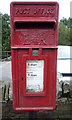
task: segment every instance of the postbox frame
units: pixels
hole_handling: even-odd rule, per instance
[[[11,44],[12,62],[12,70],[13,88],[13,108],[18,111],[22,111],[43,110],[54,110],[56,107],[56,61],[55,61],[57,57],[57,53],[58,37],[58,12],[59,6],[57,2],[12,2],[11,5]],[[29,23],[36,22],[41,22],[50,23],[54,23],[54,28],[53,26],[54,31],[54,35],[55,43],[53,44],[48,43],[47,45],[39,45],[41,44],[35,45],[25,45],[21,43],[19,44],[16,42],[15,44],[15,34],[16,30],[15,26],[16,22],[19,23],[19,22],[26,23],[31,22]],[[44,59],[44,70],[51,71],[51,69],[52,67],[54,71],[55,69],[55,72],[52,71],[53,76],[54,76],[53,80],[52,79],[49,81],[51,74],[48,73],[48,75],[47,74],[45,71],[44,72],[44,77],[45,75],[44,82],[44,92],[37,93],[33,92],[29,93],[25,92],[26,88],[26,60],[28,59]],[[45,9],[45,6],[50,5],[50,9],[52,5],[57,8],[53,8],[49,11],[52,12],[52,9],[55,9],[55,16],[39,15],[38,16],[36,15],[32,16],[28,15],[25,16],[25,15],[22,16],[21,12],[16,16],[15,10],[16,10],[15,8],[17,5],[19,9],[20,5],[23,6],[23,5],[25,6],[29,5],[28,6],[32,5],[44,6]],[[21,52],[22,56],[20,54],[20,57],[24,57],[23,58],[23,66],[25,69],[21,71],[24,73],[25,80],[22,82],[24,83],[23,87],[24,93],[23,91],[23,96],[22,96],[21,89],[20,91],[22,83],[20,83],[19,77],[22,77],[20,76],[19,75],[19,65],[20,59],[22,62],[21,58],[19,58],[19,52],[21,51],[25,51],[25,49],[29,49],[29,53],[28,55],[24,54],[23,56],[22,52]],[[24,97],[30,100],[34,99],[34,100],[35,101],[34,97],[35,97],[38,103],[38,98],[41,99],[42,97],[43,100],[40,102],[46,101],[46,104],[45,104],[41,106],[41,104],[39,105],[38,106],[36,102],[33,103],[35,104],[35,106],[31,106],[31,105],[24,106],[25,105],[22,98],[22,101],[21,101],[20,97],[23,97]],[[32,55],[32,50],[36,48],[37,49],[39,49],[39,53],[36,57],[36,55]],[[52,63],[52,59],[50,62],[51,57],[52,58],[50,54],[52,54],[54,57],[54,64],[53,68],[52,65],[51,68],[49,67],[49,70],[48,69],[48,65],[51,64],[53,65]],[[53,85],[54,90],[53,91],[52,86],[49,86],[49,85]],[[46,96],[47,96],[47,99],[44,99],[43,98]],[[45,50],[47,50],[46,53],[45,54]],[[47,88],[48,81],[49,83]],[[49,52],[48,54],[47,52],[48,50]],[[47,60],[49,60],[49,64],[48,62]],[[50,93],[51,91],[51,95],[50,97]],[[21,102],[23,103],[21,104],[20,104]],[[46,74],[47,76],[46,78]],[[48,94],[49,91],[49,95]],[[49,78],[48,77],[49,75]],[[49,100],[48,98],[49,97]]]

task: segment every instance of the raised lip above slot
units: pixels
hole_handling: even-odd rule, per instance
[[[14,20],[14,22],[52,22],[56,23],[56,20],[53,18],[40,17],[22,17],[18,18],[20,17],[15,17]]]

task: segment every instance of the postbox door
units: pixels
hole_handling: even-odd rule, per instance
[[[55,62],[56,56],[56,50],[50,50],[46,49],[42,50],[43,55],[30,55],[29,53],[29,49],[25,49],[23,50],[18,50],[17,54],[18,56],[18,61],[17,59],[18,63],[17,62],[18,66],[18,74],[19,79],[18,86],[19,86],[18,88],[19,92],[18,99],[19,107],[25,107],[23,108],[32,107],[49,107],[47,106],[54,108],[55,106],[55,97],[54,99],[55,95],[54,96],[53,91],[55,91],[55,74],[56,72],[53,73],[52,70],[54,71],[56,68],[54,67],[56,67],[53,62]],[[33,65],[35,65],[33,66],[28,66],[28,64]],[[50,58],[50,56],[51,58],[53,54],[53,59]],[[39,69],[41,71],[36,71]],[[36,64],[37,66],[36,68],[35,66]],[[33,83],[30,82],[34,81],[33,82]],[[34,67],[34,72],[33,70]],[[53,103],[52,101],[53,98]],[[28,75],[29,73],[29,77]],[[32,77],[31,75],[32,73]],[[28,68],[29,67],[31,68]],[[39,76],[36,76],[37,75]],[[38,79],[40,80],[37,80]]]
[[[46,68],[45,67],[45,65],[47,66],[47,56],[36,56],[38,55],[34,56],[28,54],[28,52],[30,50],[25,49],[27,50],[21,51],[21,49],[18,53],[18,67],[19,73],[18,71],[19,75],[19,105],[22,106],[27,107],[31,105],[34,106],[44,106],[47,104],[44,102],[46,95],[46,89],[47,83],[46,85],[47,73],[47,68]],[[45,70],[46,69],[46,72],[45,71]]]

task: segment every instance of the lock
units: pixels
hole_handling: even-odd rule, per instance
[[[22,79],[23,80],[24,80],[23,76]]]

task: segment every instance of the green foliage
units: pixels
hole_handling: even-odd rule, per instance
[[[59,25],[59,45],[71,45],[70,40],[70,28],[66,27],[63,23],[64,22],[60,22]]]
[[[3,16],[2,14],[2,50],[5,51],[9,51],[10,49],[10,18],[8,14],[4,14]]]
[[[1,59],[2,51],[1,53],[2,49],[2,14],[0,12],[0,57]]]
[[[0,12],[0,52],[2,48],[2,14]]]
[[[62,18],[59,23],[59,45],[68,45],[72,46],[72,19],[71,18],[65,19],[67,18]]]
[[[72,17],[70,20],[70,40],[72,46]]]
[[[62,23],[67,27],[70,28],[70,18],[67,19],[63,17],[60,21]]]

